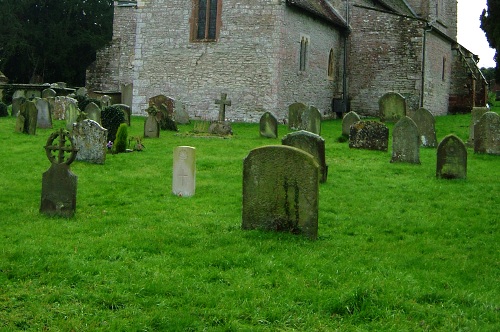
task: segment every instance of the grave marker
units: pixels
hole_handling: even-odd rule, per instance
[[[290,105],[289,104],[288,113],[288,125],[289,129],[297,130],[302,128],[302,118],[303,114],[307,109],[308,108],[305,104],[298,102]]]
[[[176,100],[174,103],[174,117],[175,121],[179,124],[189,124],[190,120],[189,115],[183,102]]]
[[[425,147],[429,147],[433,148],[437,146],[437,143],[435,127],[435,118],[427,109],[423,108],[418,108],[411,117],[417,126],[419,134],[421,146]]]
[[[260,136],[270,138],[277,138],[278,136],[278,122],[276,118],[273,114],[269,112],[266,112],[261,116],[260,121]]]
[[[149,116],[145,119],[144,126],[144,137],[151,138],[158,138],[160,134],[160,125],[157,119],[154,115],[147,115]]]
[[[387,93],[379,99],[379,114],[381,122],[396,122],[403,117],[406,116],[406,100],[401,94],[393,92]]]
[[[40,98],[36,98],[35,100],[35,104],[38,111],[37,118],[37,127],[45,129],[52,128],[52,118],[50,109],[50,105],[47,99]]]
[[[491,110],[487,107],[473,107],[471,111],[471,119],[469,127],[469,138],[467,143],[470,147],[474,147],[474,145],[475,131],[474,133],[475,126],[486,112],[488,112]]]
[[[77,122],[80,111],[77,105],[76,99],[68,98],[66,100],[65,108],[66,106],[65,110],[66,130],[71,131],[73,127],[73,123]]]
[[[194,147],[186,146],[179,146],[174,149],[173,162],[172,194],[182,197],[189,197],[195,195],[196,179],[196,163],[195,154],[196,150]]]
[[[98,122],[90,119],[87,119],[80,122],[74,123],[72,133],[76,149],[78,149],[78,153],[75,160],[85,161],[91,163],[104,164],[106,159],[107,129],[103,128]]]
[[[474,153],[480,153],[496,155],[500,155],[500,115],[494,112],[485,112],[481,117],[474,127]]]
[[[119,108],[123,112],[125,119],[125,124],[126,122],[129,127],[131,123],[131,107],[125,104],[115,104],[112,106]]]
[[[99,124],[103,123],[101,121],[101,114],[102,110],[101,109],[96,103],[92,102],[91,102],[87,104],[84,111],[86,114],[88,119],[93,120]]]
[[[387,151],[388,147],[388,142],[389,132],[388,128],[385,124],[375,121],[360,121],[351,125],[350,129],[349,142],[349,148],[355,148],[373,150]]]
[[[42,98],[55,98],[57,96],[57,92],[53,89],[51,88],[47,88],[42,91]]]
[[[359,116],[356,112],[352,111],[350,111],[343,117],[342,124],[342,135],[347,136],[349,136],[350,132],[350,126],[355,123],[361,121],[361,120]]]
[[[417,126],[411,118],[405,116],[397,122],[393,129],[393,136],[392,157],[391,162],[404,162],[416,164],[420,164],[419,153],[420,144],[419,133]]]
[[[465,179],[467,174],[467,150],[464,143],[455,135],[452,134],[445,137],[439,144],[437,150],[437,156],[436,177],[447,179]]]
[[[321,121],[322,119],[320,111],[315,107],[313,106],[309,106],[311,107],[306,108],[302,115],[302,123],[299,127],[299,129],[305,130],[313,133],[319,135],[321,134]]]
[[[226,106],[231,106],[231,100],[227,100],[227,94],[225,93],[221,93],[221,95],[220,99],[216,99],[215,102],[215,104],[219,105],[219,110],[218,121],[221,122],[225,122],[225,110]]]

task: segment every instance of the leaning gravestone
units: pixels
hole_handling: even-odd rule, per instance
[[[186,111],[186,107],[183,102],[176,100],[174,103],[174,119],[176,123],[181,124],[189,124],[190,122],[190,118],[188,112]]]
[[[471,111],[471,120],[469,128],[469,139],[467,143],[470,147],[474,147],[474,142],[475,134],[474,132],[475,126],[479,121],[481,118],[485,113],[490,111],[489,108],[485,107],[473,107]]]
[[[196,150],[194,147],[186,146],[179,146],[174,149],[173,162],[172,193],[180,197],[189,197],[195,195],[196,179],[196,163],[195,154]]]
[[[101,115],[102,111],[100,107],[95,103],[93,102],[89,102],[91,103],[88,103],[84,110],[87,116],[87,118],[96,122],[99,124],[101,124]]]
[[[288,113],[288,125],[289,129],[292,129],[297,130],[302,128],[302,118],[303,114],[307,109],[308,108],[305,104],[298,102],[290,105],[289,104]]]
[[[314,106],[310,106],[303,112],[302,117],[302,123],[299,129],[305,130],[313,133],[319,135],[321,134],[321,121],[322,119],[320,111],[315,107]]]
[[[158,138],[160,134],[160,125],[155,116],[154,115],[150,115],[145,119],[144,126],[144,137],[147,138]]]
[[[421,146],[425,147],[429,147],[433,148],[437,146],[437,143],[435,127],[435,118],[427,109],[423,108],[418,108],[411,117],[417,126],[419,134]]]
[[[69,131],[71,131],[73,127],[73,123],[75,123],[78,121],[78,117],[80,112],[79,108],[78,108],[76,100],[71,98],[67,98],[67,102],[65,111],[66,129]],[[74,100],[75,102],[71,101]]]
[[[76,160],[99,164],[104,164],[106,159],[107,129],[101,127],[99,123],[93,120],[87,119],[80,122],[74,123],[72,133],[74,140],[75,147],[78,149],[78,153],[76,157]]]
[[[287,135],[282,139],[282,145],[292,146],[300,149],[312,155],[320,167],[319,170],[320,174],[319,181],[322,183],[326,182],[327,178],[328,169],[328,165],[326,165],[325,150],[325,140],[320,136],[311,132],[302,130],[300,131],[294,132]]]
[[[51,114],[49,101],[46,99],[40,98],[36,98],[35,101],[36,107],[38,111],[37,120],[37,127],[45,129],[52,128],[52,118]]]
[[[375,150],[387,151],[388,147],[388,142],[389,132],[388,128],[385,124],[375,121],[360,121],[351,125],[350,129],[349,142],[349,147],[352,148]]]
[[[487,112],[482,115],[480,119],[476,124],[474,128],[474,153],[480,153],[496,155],[500,155],[500,115],[494,112]]]
[[[268,146],[253,149],[243,161],[243,195],[242,228],[246,230],[253,229],[259,229],[289,232],[297,234],[303,234],[312,239],[317,239],[318,227],[319,182],[318,180],[319,166],[314,157],[300,149],[288,146]]]
[[[40,212],[52,216],[72,217],[76,209],[77,177],[71,172],[69,166],[75,159],[77,154],[77,150],[74,145],[74,142],[68,131],[62,129],[51,134],[47,141],[45,148],[46,154],[51,164],[50,168],[42,175],[42,186]],[[59,143],[54,142],[59,137]]]
[[[119,108],[123,112],[125,119],[125,124],[126,122],[129,127],[131,124],[131,107],[125,104],[115,104],[111,106],[113,106]]]
[[[381,122],[396,122],[403,117],[406,116],[406,100],[401,94],[393,92],[387,93],[379,99],[379,114]]]
[[[342,124],[342,135],[347,136],[349,136],[350,132],[350,126],[354,123],[361,121],[361,120],[359,116],[356,112],[352,111],[350,111],[343,117]]]
[[[447,179],[465,179],[467,174],[467,150],[465,144],[456,136],[452,134],[445,137],[439,144],[437,150],[437,156],[436,177]]]
[[[403,162],[416,164],[420,164],[419,153],[420,144],[419,133],[417,126],[411,118],[405,116],[397,122],[393,129],[393,136],[392,157],[391,162]]]
[[[260,121],[260,136],[270,138],[277,138],[278,136],[278,122],[276,118],[273,114],[269,112],[266,112],[261,116]]]

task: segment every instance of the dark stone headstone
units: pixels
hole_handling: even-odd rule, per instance
[[[260,136],[270,138],[277,138],[278,136],[278,122],[276,118],[273,114],[269,112],[265,112],[260,119]]]
[[[18,114],[23,116],[25,120],[24,123],[24,133],[26,133],[30,135],[35,135],[36,133],[38,114],[38,110],[36,106],[35,102],[28,100],[26,102],[21,105],[21,108]]]
[[[349,147],[352,148],[387,151],[388,149],[388,143],[389,131],[387,126],[382,123],[375,121],[360,121],[351,125],[350,129],[349,142]]]
[[[410,117],[405,116],[397,122],[393,129],[393,136],[392,157],[391,162],[404,162],[416,164],[420,164],[419,153],[420,145],[419,132],[416,124]]]
[[[291,129],[297,130],[302,128],[302,118],[303,114],[307,109],[308,107],[304,104],[299,102],[289,105],[288,112],[288,127]]]
[[[359,116],[356,112],[352,111],[348,112],[343,118],[342,123],[342,135],[347,136],[349,136],[350,132],[350,126],[355,123],[361,121],[360,117]]]
[[[379,99],[379,114],[381,122],[396,122],[403,117],[406,116],[406,100],[401,94],[393,92],[387,93]]]
[[[500,115],[494,112],[487,112],[482,115],[480,119],[476,124],[474,128],[474,153],[482,153],[496,155],[500,155]]]
[[[456,135],[447,135],[439,144],[437,150],[437,158],[436,177],[448,179],[465,179],[467,174],[467,150],[465,145]]]
[[[418,108],[411,117],[417,126],[419,134],[421,146],[425,147],[429,147],[433,148],[437,146],[437,142],[435,128],[435,118],[427,109],[423,108]]]
[[[170,117],[173,117],[175,100],[172,98],[168,97],[164,95],[156,95],[158,96],[151,97],[149,100],[149,106],[155,106],[160,111],[163,107],[163,111],[167,112]],[[161,117],[159,120],[161,121]]]
[[[244,160],[243,165],[243,195],[242,228],[246,230],[253,229],[261,229],[273,231],[281,231],[302,234],[312,239],[317,239],[318,226],[319,183],[318,179],[319,167],[313,156],[297,148],[286,146],[267,146],[252,150]]]
[[[20,97],[14,98],[13,97],[12,104],[12,110],[11,115],[14,117],[18,115],[21,108],[21,105],[25,103],[27,100],[25,97],[21,96]]]
[[[50,109],[50,105],[47,99],[37,98],[35,101],[36,106],[38,111],[37,123],[37,127],[45,129],[52,128],[52,118]]]

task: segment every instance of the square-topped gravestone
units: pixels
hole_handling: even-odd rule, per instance
[[[269,112],[266,112],[261,116],[259,126],[260,132],[260,136],[270,138],[277,138],[278,136],[278,122],[276,118],[273,114]]]
[[[36,107],[38,111],[37,120],[37,127],[45,129],[52,128],[52,118],[50,109],[50,105],[47,99],[41,98],[36,98],[35,101]]]
[[[471,111],[471,119],[469,127],[469,138],[467,143],[470,147],[474,147],[474,142],[475,134],[474,132],[475,126],[479,121],[482,116],[483,115],[491,110],[487,107],[473,107]]]
[[[308,107],[305,104],[298,102],[290,105],[289,104],[288,113],[288,127],[291,129],[298,130],[302,128],[302,117],[304,112],[306,111]]]
[[[500,115],[494,112],[487,112],[482,115],[480,119],[476,124],[474,128],[474,153],[480,153],[496,155],[500,155]]]
[[[437,150],[437,156],[436,177],[447,179],[465,179],[467,174],[467,150],[465,144],[455,135],[452,134],[445,137],[439,144]]]
[[[437,146],[437,143],[435,127],[435,118],[426,108],[420,108],[415,111],[411,117],[417,126],[419,134],[421,146],[425,147],[429,147],[433,148]]]
[[[419,154],[420,144],[419,134],[417,126],[411,118],[405,116],[397,122],[393,129],[393,136],[392,157],[391,162],[403,162],[416,164],[420,164]]]
[[[112,106],[119,108],[123,112],[125,119],[125,124],[126,122],[129,127],[131,123],[131,107],[125,104],[115,104]]]
[[[396,122],[403,117],[406,116],[406,100],[401,94],[393,92],[387,93],[379,99],[379,116],[381,122]]]
[[[300,149],[312,155],[320,167],[319,170],[320,174],[319,181],[322,183],[326,182],[327,178],[328,170],[328,165],[326,164],[325,151],[325,140],[320,136],[311,132],[302,130],[295,132],[291,133],[282,138],[282,145],[292,146]]]
[[[350,132],[350,129],[351,125],[362,120],[360,119],[359,115],[355,111],[350,111],[343,117],[342,124],[342,135],[347,136],[349,136]]]
[[[319,166],[313,156],[300,149],[284,145],[280,146],[269,146],[257,148],[251,151],[243,161],[243,195],[242,228],[246,230],[253,229],[288,232],[304,235],[311,239],[317,239],[318,229],[319,182],[318,178]]]
[[[91,163],[104,164],[106,159],[107,129],[100,126],[100,124],[93,120],[87,119],[80,122],[74,123],[72,131],[75,147],[79,150],[75,160],[85,161]]]
[[[386,151],[388,150],[388,143],[389,131],[388,127],[384,124],[376,121],[360,121],[351,125],[350,129],[349,142],[349,147],[353,148]]]
[[[99,124],[101,124],[101,113],[102,111],[100,107],[95,103],[93,102],[89,102],[91,103],[88,103],[84,110],[87,116],[87,118],[96,122]]]
[[[160,125],[157,119],[154,115],[150,115],[145,119],[144,126],[144,137],[147,138],[158,138],[160,134]]]
[[[172,190],[172,194],[182,197],[189,197],[195,195],[196,179],[196,158],[195,154],[196,150],[194,147],[186,146],[179,146],[174,149],[173,160],[173,167]]]
[[[321,134],[321,121],[322,119],[320,111],[315,107],[314,106],[310,106],[303,112],[302,117],[302,123],[300,127],[299,125],[299,129],[305,130],[313,133],[319,135]]]

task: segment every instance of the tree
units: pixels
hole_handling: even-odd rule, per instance
[[[480,17],[481,24],[481,28],[485,33],[490,47],[496,50],[495,57],[496,67],[496,71],[495,76],[496,80],[500,82],[500,24],[498,23],[500,19],[500,0],[487,0],[487,9],[484,9]]]
[[[74,85],[83,85],[85,81],[85,70],[95,59],[96,51],[106,45],[112,39],[113,0],[0,0],[0,64],[0,68],[11,81],[16,83],[64,81]]]

